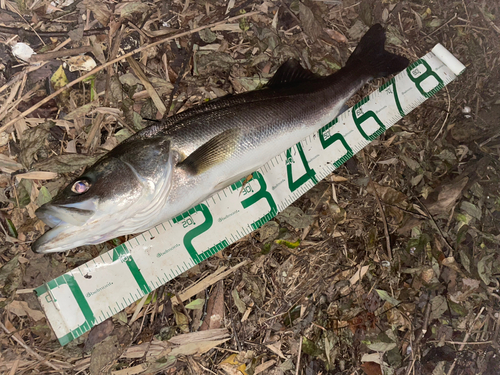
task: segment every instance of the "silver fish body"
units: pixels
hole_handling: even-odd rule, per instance
[[[335,118],[346,101],[370,79],[398,72],[406,67],[408,59],[384,51],[385,32],[380,25],[375,25],[365,35],[343,69],[327,77],[316,77],[291,60],[281,67],[265,89],[221,98],[194,108],[167,119],[164,124],[148,127],[123,142],[101,159],[51,201],[37,210],[37,215],[52,228],[32,245],[36,251],[45,253],[63,251],[82,245],[99,243],[122,235],[141,232],[180,214],[219,190],[247,176],[271,159]]]

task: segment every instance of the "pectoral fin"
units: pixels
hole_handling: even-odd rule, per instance
[[[240,134],[240,130],[236,129],[230,129],[221,133],[207,142],[197,149],[177,166],[184,169],[195,175],[202,173],[230,158],[236,150],[239,142]]]

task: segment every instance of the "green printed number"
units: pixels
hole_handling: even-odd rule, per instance
[[[331,134],[331,129],[338,121],[338,119],[335,119],[329,123],[319,130],[319,138],[323,149],[326,149],[337,141],[340,141],[346,150],[345,154],[344,154],[333,163],[336,169],[339,167],[353,156],[353,153],[351,148],[348,144],[343,136],[339,133]]]
[[[302,162],[304,167],[306,171],[301,177],[294,181],[292,174],[292,166],[295,162],[291,155],[292,148],[289,148],[286,152],[286,163],[288,184],[290,191],[293,192],[296,190],[306,182],[311,179],[314,184],[318,182],[315,176],[315,171],[310,168],[300,143],[297,143],[296,146]]]
[[[203,214],[204,220],[203,222],[185,234],[183,241],[184,246],[195,263],[199,263],[229,245],[225,239],[214,246],[203,252],[198,253],[192,243],[195,238],[208,231],[213,226],[213,218],[211,212],[205,204],[200,204],[173,219],[173,223],[179,223],[186,227],[190,225],[197,225],[191,217],[194,213],[199,212]]]
[[[127,266],[132,274],[132,275],[139,286],[144,295],[151,292],[151,288],[147,284],[140,270],[125,244],[123,244],[113,249],[113,263],[119,260]]]
[[[426,98],[433,96],[437,92],[444,87],[443,80],[436,74],[425,60],[419,59],[408,67],[407,70],[408,75],[411,81],[414,82],[417,88],[422,95]],[[425,80],[429,84],[433,87],[427,90],[422,87],[422,84]]]
[[[80,287],[73,276],[70,274],[65,274],[35,289],[35,293],[40,296],[46,293],[45,299],[49,302],[57,303],[57,300],[52,300],[52,293],[49,292],[63,285],[67,285],[68,286],[84,317],[85,321],[78,327],[70,331],[69,333],[62,337],[58,338],[61,345],[65,345],[74,339],[89,331],[96,322],[95,317]]]
[[[392,79],[383,85],[379,88],[379,92],[386,90],[388,94],[393,94],[395,101],[395,103],[401,117],[404,117],[405,115],[401,105],[396,87],[396,83],[395,78],[392,78]]]
[[[369,141],[372,141],[385,131],[386,129],[384,125],[375,113],[371,110],[364,112],[361,107],[369,101],[371,97],[366,97],[355,105],[352,110],[353,119],[359,131],[364,138]],[[380,128],[370,135],[365,132],[362,126],[363,123],[370,118],[374,120]]]
[[[241,202],[242,206],[246,209],[256,203],[262,199],[265,199],[270,207],[269,212],[262,217],[251,224],[252,229],[255,230],[274,217],[277,213],[277,206],[271,194],[267,190],[267,186],[266,182],[264,178],[260,172],[254,172],[252,175],[252,181],[255,180],[258,182],[260,187],[259,190]],[[242,188],[244,179],[232,185],[231,186],[232,190],[234,191]],[[254,191],[251,188],[250,191]],[[249,185],[247,184],[245,187]],[[245,189],[244,192],[245,195]]]

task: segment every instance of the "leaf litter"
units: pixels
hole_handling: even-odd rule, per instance
[[[0,3],[0,172],[0,307],[0,373],[77,373],[144,374],[148,373],[285,374],[351,373],[380,374],[496,374],[500,365],[499,341],[500,323],[500,141],[497,124],[500,113],[500,45],[499,8],[495,3],[455,2],[426,3],[394,1],[261,1],[157,2],[135,1],[106,3],[89,0],[56,4],[27,0]],[[410,114],[269,223],[129,307],[76,340],[60,348],[31,290],[115,246],[114,242],[84,247],[65,254],[38,255],[29,246],[45,228],[32,212],[58,192],[66,182],[134,132],[161,118],[223,95],[261,88],[283,60],[297,58],[316,74],[328,74],[341,67],[364,31],[376,21],[387,27],[389,49],[415,60],[440,42],[468,66],[462,76]],[[15,43],[24,43],[36,52],[24,62],[10,54]],[[361,90],[351,105],[381,84],[378,79]],[[236,16],[241,17],[193,32],[189,30]],[[58,96],[53,95],[68,83],[71,87]],[[98,71],[85,76],[96,63]]]

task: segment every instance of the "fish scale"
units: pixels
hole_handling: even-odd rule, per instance
[[[51,326],[62,345],[66,344],[195,265],[252,232],[291,204],[311,188],[407,114],[456,78],[466,68],[442,46],[438,44],[433,50],[341,115],[284,152],[270,160],[254,173],[252,180],[244,184],[242,180],[222,190],[180,215],[143,233],[110,251],[39,287],[35,291]]]

